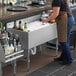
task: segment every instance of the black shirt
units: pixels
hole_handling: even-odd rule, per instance
[[[55,7],[60,7],[60,11],[67,11],[67,4],[62,0],[53,0],[52,5],[53,7],[57,6]]]
[[[52,5],[52,7],[60,7],[60,11],[65,11],[69,14],[67,15],[72,15],[72,13],[69,6],[68,5],[64,0],[53,0]]]

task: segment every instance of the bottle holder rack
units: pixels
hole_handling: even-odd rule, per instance
[[[0,62],[7,63],[20,58],[24,56],[24,50],[17,51],[7,55],[6,56],[4,50],[0,44]]]

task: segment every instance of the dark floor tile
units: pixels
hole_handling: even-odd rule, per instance
[[[42,72],[38,70],[36,71],[35,71],[27,75],[28,76],[47,76],[47,73]]]
[[[56,70],[57,69],[58,69],[63,66],[58,63],[54,61],[50,63],[42,68],[40,68],[40,70],[46,73],[50,73]]]
[[[75,74],[70,75],[72,76],[76,76],[76,72]]]
[[[47,76],[57,76],[54,74],[50,75]]]
[[[72,66],[76,66],[76,58],[75,60],[72,64]]]
[[[62,69],[57,71],[52,75],[59,76],[67,76],[72,73],[70,70]],[[52,76],[51,73],[50,76]]]
[[[75,60],[76,58],[76,51],[72,52],[72,55]]]
[[[69,70],[72,72],[76,71],[76,66],[72,65],[71,65],[64,67],[64,69]]]

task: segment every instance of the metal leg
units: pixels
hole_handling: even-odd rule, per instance
[[[56,56],[58,56],[58,38],[56,41]]]
[[[16,60],[14,60],[14,64],[13,68],[14,66],[13,71],[13,76],[16,76]]]
[[[31,70],[30,69],[30,50],[28,48],[28,52],[27,61],[27,71]]]
[[[2,76],[2,63],[0,61],[0,76]]]

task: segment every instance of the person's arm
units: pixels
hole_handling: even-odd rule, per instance
[[[49,17],[48,16],[48,21],[55,19],[59,14],[60,8],[61,7],[53,7],[53,11]]]
[[[55,18],[59,15],[60,7],[53,7],[53,11],[49,17],[48,18],[44,18],[43,17],[42,22],[54,22],[51,20],[55,20]]]
[[[61,5],[61,0],[53,0],[52,4],[52,8],[53,12],[51,14],[48,18],[43,18],[42,21],[45,22],[51,21],[50,22],[52,21],[50,20],[55,20],[56,18],[59,14],[60,9]]]

